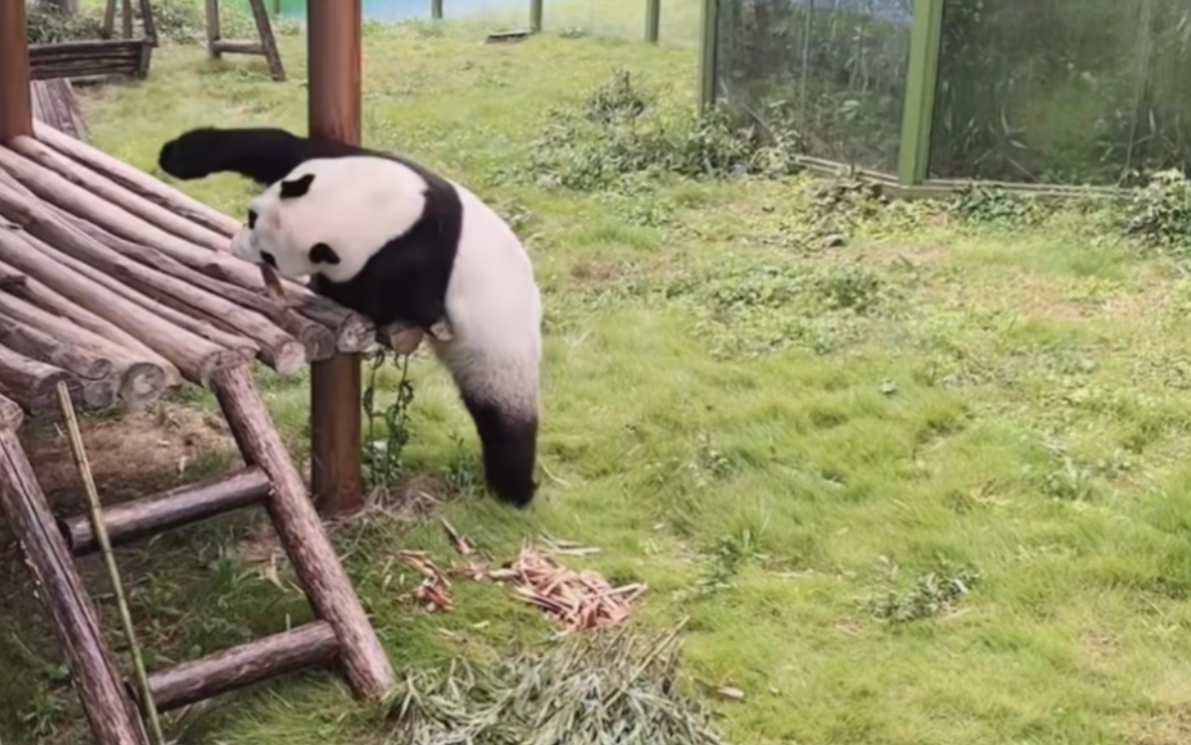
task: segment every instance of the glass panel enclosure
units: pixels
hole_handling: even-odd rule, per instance
[[[812,156],[892,174],[897,170],[914,0],[720,0],[717,15],[716,84],[718,97],[725,97],[737,109],[747,111],[765,124],[799,136],[804,153]]]
[[[1138,170],[1187,166],[1191,155],[1191,4],[1185,0],[945,0],[928,173],[933,178],[1109,185],[1123,182]]]

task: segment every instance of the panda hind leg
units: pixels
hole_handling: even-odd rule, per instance
[[[534,480],[538,423],[537,414],[519,415],[490,402],[464,393],[462,398],[476,426],[482,449],[486,483],[502,502],[520,508],[526,508],[533,501],[537,486]]]

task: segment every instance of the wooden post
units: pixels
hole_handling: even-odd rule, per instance
[[[208,43],[208,57],[211,59],[221,59],[221,53],[218,48],[218,43],[221,38],[220,17],[219,0],[206,0],[205,5],[206,27]]]
[[[311,364],[312,471],[311,480],[312,491],[324,512],[334,514],[357,510],[363,505],[361,387],[362,359],[361,354],[339,354],[329,359]],[[361,140],[361,0],[309,0],[308,4],[309,136],[355,144]]]
[[[33,129],[26,19],[26,3],[21,0],[0,0],[0,143],[6,142],[19,135],[32,135]]]
[[[261,468],[270,478],[273,489],[268,505],[276,529],[287,554],[318,617],[330,625],[338,639],[342,663],[352,687],[358,696],[375,701],[384,697],[394,683],[394,673],[383,648],[348,577],[323,529],[316,510],[309,500],[301,478],[275,428],[246,364],[221,372],[215,379],[213,387],[232,432],[246,461]],[[358,412],[359,401],[350,403]]]

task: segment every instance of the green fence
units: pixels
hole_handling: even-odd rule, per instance
[[[1191,166],[1191,4],[1186,0],[707,0],[704,4],[703,101],[722,99],[767,126],[797,138],[810,163],[844,165],[897,180],[905,186],[949,186],[973,180],[1035,185],[1119,185],[1146,171]]]

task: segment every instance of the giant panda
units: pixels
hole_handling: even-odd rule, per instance
[[[364,315],[380,327],[397,322],[429,331],[446,317],[450,337],[426,336],[438,360],[449,370],[481,440],[486,482],[501,501],[524,509],[534,498],[541,341],[542,301],[528,254],[510,226],[470,190],[409,160],[388,153],[295,135],[277,128],[202,128],[189,131],[164,145],[159,156],[160,169],[179,179],[195,179],[222,172],[239,173],[267,187],[250,201],[246,223],[232,242],[232,253],[255,263],[271,265],[282,277],[310,277],[310,289]]]

